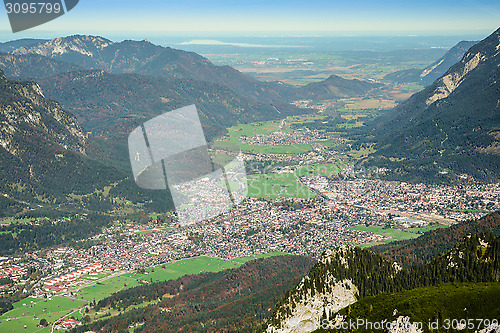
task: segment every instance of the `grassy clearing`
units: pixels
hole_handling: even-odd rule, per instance
[[[341,164],[329,164],[325,163],[323,164],[315,164],[303,166],[296,170],[295,174],[299,177],[310,176],[323,176],[330,177],[338,174],[341,170],[345,168],[345,166]]]
[[[30,222],[36,219],[34,218],[30,218],[18,219],[12,218],[8,218],[6,219],[0,220],[0,225],[4,224],[19,223],[23,223]]]
[[[394,229],[390,228],[386,229],[380,226],[370,226],[358,225],[350,228],[352,229],[370,232],[391,238],[385,242],[390,242],[400,240],[410,239],[420,237],[417,234],[410,232],[403,231],[398,229]],[[364,244],[365,247],[370,245]]]
[[[351,150],[348,154],[351,158],[358,159],[366,157],[376,151],[373,147],[368,147],[370,148],[362,148],[358,150]]]
[[[248,196],[267,199],[273,199],[281,197],[315,198],[314,197],[318,196],[298,181],[295,175],[291,173],[283,173],[281,174],[264,174],[248,176]]]
[[[261,258],[267,258],[275,256],[287,255],[291,255],[290,254],[282,252],[268,252],[270,253],[261,254],[245,257],[232,259],[232,261],[242,263],[242,264],[247,262],[253,260]]]
[[[114,293],[125,288],[128,288],[140,285],[140,283],[135,279],[124,276],[118,276],[106,280],[92,286],[81,289],[79,292],[76,292],[77,298],[78,298],[90,301],[94,300],[98,301],[104,298],[109,296]]]
[[[37,327],[43,317],[48,322],[52,322],[77,309],[83,306],[87,302],[57,296],[50,299],[42,299],[28,298],[13,304],[14,309],[0,316],[0,332],[28,332],[32,333],[39,332],[50,332],[50,327],[43,328]]]
[[[172,280],[185,275],[192,274],[197,274],[203,272],[217,272],[225,269],[238,267],[239,263],[229,261],[215,258],[206,257],[202,256],[202,257],[191,258],[177,261],[175,262],[157,266],[156,267],[147,269],[147,274],[131,273],[126,274],[122,277],[138,280],[144,280],[150,282],[154,282]]]

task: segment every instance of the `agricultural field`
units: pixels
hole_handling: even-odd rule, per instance
[[[353,98],[344,100],[346,109],[360,109],[364,110],[379,109],[389,109],[394,107],[397,105],[394,99],[390,99],[381,97],[377,98]]]
[[[135,281],[142,280],[150,282],[154,282],[170,280],[189,274],[197,274],[203,272],[217,272],[225,269],[238,267],[240,263],[214,258],[205,257],[200,257],[185,259],[147,269],[145,274],[133,273],[128,273],[120,277],[125,277],[129,279],[134,279]]]
[[[425,227],[421,227],[409,228],[405,230],[405,231],[417,233],[424,233],[428,231],[437,229],[442,228],[446,228],[449,226],[445,225],[439,224],[436,224]]]
[[[312,150],[311,144],[274,145],[252,145],[241,141],[240,137],[244,136],[251,137],[261,134],[270,134],[277,131],[281,131],[287,133],[294,131],[291,127],[292,124],[301,124],[305,125],[319,119],[324,119],[325,115],[310,115],[306,116],[294,116],[281,120],[262,122],[258,122],[250,124],[238,125],[228,128],[228,135],[220,139],[213,142],[209,147],[213,150],[225,150],[236,154],[240,151],[248,153],[273,154],[299,154],[308,152]],[[221,163],[233,159],[227,157],[215,155],[216,161]],[[330,146],[331,142],[319,141],[326,146]]]
[[[360,226],[354,227],[353,229],[368,231],[378,234],[392,237],[391,239],[380,242],[368,242],[359,246],[364,248],[391,242],[401,240],[419,237],[421,233],[424,233],[428,231],[437,229],[442,228],[447,228],[447,225],[438,224],[434,224],[426,227],[420,227],[408,228],[403,231],[398,229],[383,229],[383,227],[378,227],[372,226],[368,227]]]
[[[420,237],[416,233],[404,231],[397,229],[390,228],[386,228],[379,226],[372,226],[359,225],[352,227],[352,229],[366,231],[385,236],[390,239],[383,242],[389,242],[408,239]],[[373,245],[375,244],[370,244]]]
[[[0,332],[28,332],[32,333],[41,332],[41,333],[50,332],[50,326],[43,328],[38,326],[41,319],[45,319],[49,323],[70,313],[82,307],[87,302],[64,297],[56,296],[50,299],[45,299],[27,298],[18,302],[13,304],[14,309],[0,316]]]
[[[338,174],[341,170],[345,168],[345,165],[339,164],[324,163],[322,164],[315,164],[307,165],[299,168],[295,171],[296,177],[313,176],[321,176],[330,177]]]
[[[272,252],[264,254],[228,260],[206,257],[198,257],[181,260],[147,269],[147,274],[129,273],[103,280],[93,286],[87,287],[74,293],[76,298],[59,296],[55,296],[50,299],[38,299],[29,297],[14,304],[14,309],[0,316],[0,332],[34,332],[46,333],[50,332],[50,327],[37,327],[41,319],[45,319],[50,323],[69,314],[79,320],[86,315],[82,308],[93,300],[98,301],[120,290],[140,285],[140,280],[151,282],[171,280],[189,274],[197,274],[203,272],[216,272],[226,269],[235,268],[248,261],[260,258],[265,258],[278,255],[288,255],[281,252]],[[104,278],[109,274],[101,273],[95,277]]]
[[[280,145],[252,145],[244,143],[241,143],[240,147],[242,152],[258,154],[299,154],[306,153],[312,150],[312,146],[309,144]]]
[[[140,283],[135,279],[124,276],[116,276],[97,283],[91,286],[82,289],[75,293],[77,298],[86,300],[88,301],[99,300],[109,296],[114,293],[123,289],[138,286]]]
[[[317,195],[310,191],[307,187],[300,183],[293,173],[283,173],[279,174],[272,173],[268,174],[248,175],[248,196],[253,197],[267,199],[275,199],[281,197],[315,198]]]
[[[245,257],[232,259],[231,261],[241,263],[245,263],[252,260],[262,258],[267,258],[275,256],[286,255],[290,255],[290,254],[282,252],[270,252],[268,253],[261,254]]]

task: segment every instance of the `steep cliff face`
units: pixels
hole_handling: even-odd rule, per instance
[[[423,69],[417,69],[415,68],[399,71],[386,75],[385,78],[390,81],[401,83],[415,82],[427,86],[431,84],[445,73],[451,67],[460,61],[466,52],[478,42],[476,41],[461,41],[449,50],[445,55],[429,66]]]
[[[356,302],[359,298],[372,293],[379,280],[386,284],[397,275],[401,268],[373,253],[350,245],[345,245],[325,252],[319,261],[294,289],[287,294],[278,304],[268,323],[267,332],[272,333],[298,333],[311,332],[321,327],[322,318],[331,317],[341,309]]]
[[[441,77],[437,81],[434,85],[434,88],[426,102],[427,106],[438,100],[448,97],[463,81],[467,75],[480,65],[488,65],[489,62],[495,61],[495,59],[500,53],[499,49],[500,43],[500,35],[498,29],[497,31],[480,44],[478,47],[472,47],[464,56],[460,62],[453,66],[453,69],[448,71]]]
[[[89,146],[87,134],[79,124],[75,116],[63,109],[59,104],[54,101],[46,99],[38,84],[31,82],[12,82],[7,80],[2,72],[0,72],[0,179],[0,193],[10,198],[24,202],[53,203],[56,198],[64,198],[71,193],[88,193],[119,179],[123,179],[124,175],[118,173],[111,168],[87,157],[86,152]]]
[[[321,326],[321,320],[324,313],[336,313],[341,309],[357,301],[358,290],[351,280],[347,279],[338,281],[331,276],[327,276],[325,281],[329,286],[328,290],[324,292],[314,291],[313,295],[308,294],[294,301],[287,307],[281,309],[288,311],[289,316],[277,316],[280,320],[280,324],[275,326],[269,326],[266,332],[275,333],[300,333],[313,331]],[[304,282],[311,280],[307,275],[299,284],[296,289],[298,291],[304,288]]]
[[[451,67],[446,73],[432,84],[380,118],[371,133],[377,137],[379,151],[370,158],[370,163],[389,168],[400,178],[405,177],[406,180],[433,181],[458,181],[469,178],[495,180],[500,179],[500,142],[500,29],[469,49],[460,62]]]
[[[87,135],[78,123],[77,119],[71,114],[63,110],[60,105],[55,102],[46,99],[38,84],[31,82],[16,83],[8,81],[0,71],[0,145],[10,153],[22,159],[23,152],[29,150],[24,139],[28,136],[38,136],[44,140],[60,146],[66,149],[85,154],[87,142]]]
[[[495,79],[499,76],[500,53],[500,28],[492,34],[469,49],[460,61],[453,66],[432,84],[428,87],[415,95],[389,113],[388,121],[384,122],[385,132],[411,127],[431,118],[456,115],[460,121],[460,116],[466,115],[475,111],[472,105],[464,105],[464,107],[458,107],[458,102],[475,102],[477,98],[476,94],[483,96],[480,107],[484,110],[482,114],[473,114],[479,119],[495,115],[498,110],[486,108],[486,103],[496,105],[499,100],[498,90],[500,89],[500,83]],[[466,90],[473,88],[473,91]]]

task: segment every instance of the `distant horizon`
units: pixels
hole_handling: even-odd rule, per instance
[[[17,33],[13,33],[9,30],[0,30],[0,41],[24,39],[30,38],[37,39],[50,39],[62,37],[67,37],[75,35],[84,35],[104,37],[112,40],[113,37],[124,38],[144,39],[148,36],[155,37],[170,37],[199,39],[212,38],[306,38],[337,38],[398,37],[445,37],[468,36],[482,36],[486,37],[495,31],[500,27],[500,22],[497,27],[490,30],[486,29],[456,30],[429,30],[409,31],[405,30],[365,31],[317,31],[313,32],[295,31],[239,31],[235,32],[221,31],[104,31],[49,31],[32,29]]]
[[[306,3],[298,0],[270,0],[266,1],[244,0],[186,0],[180,1],[154,0],[144,3],[128,0],[108,0],[104,2],[95,0],[81,0],[74,9],[59,18],[26,31],[26,34],[35,35],[39,33],[65,35],[80,32],[87,34],[152,34],[215,35],[268,35],[290,37],[290,35],[307,36],[315,35],[328,36],[350,35],[363,36],[405,34],[403,35],[440,35],[492,32],[497,29],[500,21],[500,3],[496,0],[449,0],[410,2],[390,0],[383,0],[375,3],[368,0],[353,0],[349,2],[321,0],[311,0]],[[10,26],[5,9],[0,11],[0,35],[10,31]]]
[[[126,40],[147,40],[154,44],[203,54],[224,52],[229,50],[233,52],[252,52],[266,49],[285,50],[290,53],[295,53],[317,51],[331,52],[340,51],[389,51],[415,49],[429,49],[436,48],[449,49],[462,40],[478,41],[484,39],[495,30],[486,32],[472,32],[460,34],[432,34],[412,35],[408,34],[378,35],[320,35],[302,36],[243,34],[187,34],[122,32],[118,33],[73,33],[63,34],[38,32],[34,33],[29,31],[20,34],[0,33],[0,42],[3,43],[23,39],[34,39],[49,40],[55,38],[68,37],[76,35],[87,35],[105,38],[117,43]]]

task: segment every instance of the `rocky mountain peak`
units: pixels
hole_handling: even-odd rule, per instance
[[[479,66],[484,63],[498,57],[500,53],[500,28],[484,40],[474,46],[467,52],[465,54],[461,61],[449,69],[447,73],[438,80],[435,84],[434,91],[426,101],[427,106],[447,97],[461,84],[467,75]]]
[[[85,35],[73,35],[75,36],[61,37],[37,44],[16,49],[13,53],[16,54],[37,54],[49,57],[71,53],[77,53],[91,57],[95,56],[99,52],[103,49],[113,44],[113,42],[102,37]]]

